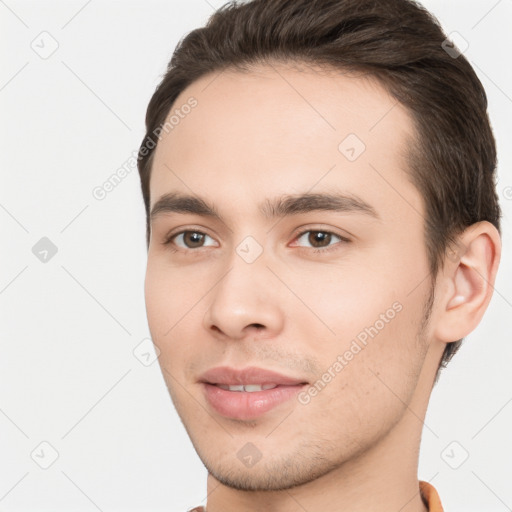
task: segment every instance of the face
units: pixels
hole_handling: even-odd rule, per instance
[[[147,313],[152,339],[160,351],[159,362],[172,399],[198,454],[211,474],[223,484],[240,489],[283,489],[310,481],[368,453],[398,424],[414,397],[428,346],[428,333],[420,330],[431,286],[423,230],[423,200],[408,178],[405,157],[408,138],[414,136],[413,123],[406,110],[369,78],[277,66],[256,68],[250,73],[227,72],[203,77],[180,94],[172,112],[194,99],[197,103],[160,139],[154,157],[150,187],[152,218],[145,289]],[[265,391],[257,384],[279,385]],[[246,383],[253,387],[222,389]]]

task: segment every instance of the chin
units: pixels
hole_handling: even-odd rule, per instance
[[[270,491],[280,491],[294,488],[308,483],[330,472],[339,466],[332,461],[316,456],[309,458],[298,455],[294,455],[287,457],[283,457],[279,460],[266,461],[262,459],[252,467],[246,467],[237,459],[229,461],[219,461],[218,457],[213,464],[201,457],[201,459],[209,474],[225,486],[236,490],[257,492]]]

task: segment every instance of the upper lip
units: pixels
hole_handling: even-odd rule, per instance
[[[299,378],[289,377],[273,371],[257,367],[248,367],[241,369],[236,369],[231,367],[223,366],[209,369],[200,376],[199,381],[211,384],[236,385],[249,384],[258,384],[263,385],[267,384],[286,385],[292,385],[307,384],[304,380]]]

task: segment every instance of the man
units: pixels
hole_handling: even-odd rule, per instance
[[[229,4],[214,14],[205,27],[194,31],[181,41],[148,107],[145,136],[139,152],[139,168],[147,215],[148,258],[145,293],[149,326],[170,395],[197,452],[208,471],[208,512],[442,511],[436,488],[417,477],[419,447],[427,403],[439,373],[481,319],[491,298],[500,257],[500,211],[494,184],[497,151],[486,111],[486,94],[469,63],[446,38],[436,21],[419,5],[407,0],[256,0],[242,4]]]

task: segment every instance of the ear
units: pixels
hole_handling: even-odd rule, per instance
[[[490,222],[482,221],[469,226],[458,238],[456,250],[450,249],[446,257],[441,279],[443,283],[437,288],[443,291],[439,299],[439,309],[434,334],[437,338],[447,343],[462,339],[475,329],[483,316],[491,299],[501,255],[501,240],[498,230]]]

